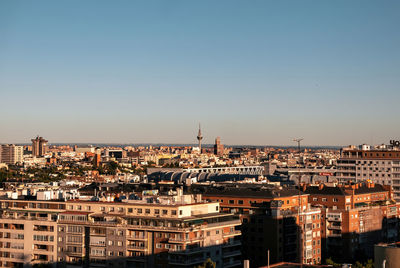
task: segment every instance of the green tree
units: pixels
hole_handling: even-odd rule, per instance
[[[340,267],[340,264],[336,263],[331,259],[333,258],[330,258],[326,259],[326,264],[331,265],[335,267]]]
[[[365,267],[366,268],[374,268],[374,264],[372,259],[370,259],[366,262]]]
[[[119,166],[117,162],[111,161],[113,162],[108,163],[107,168],[107,173],[111,175],[115,175],[117,170]]]
[[[361,264],[358,260],[357,262],[356,262],[354,267],[357,268],[363,268],[362,262]]]
[[[214,268],[216,267],[216,263],[214,262],[209,258],[201,265],[196,266],[196,268]]]

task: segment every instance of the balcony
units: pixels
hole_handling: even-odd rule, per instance
[[[234,241],[229,242],[225,244],[223,244],[224,249],[225,248],[230,247],[239,246],[241,245],[241,241],[240,240],[236,240]]]
[[[168,242],[173,243],[191,243],[196,241],[200,241],[204,239],[204,236],[198,236],[200,237],[188,238],[177,237],[173,238],[169,238]]]
[[[69,251],[65,251],[65,254],[68,256],[83,257],[83,252]]]
[[[241,254],[241,251],[239,250],[233,250],[235,251],[231,251],[223,252],[223,258],[238,256],[242,255]]]
[[[328,229],[333,230],[341,230],[341,225],[330,225],[329,224]]]
[[[148,250],[146,246],[145,246],[129,245],[128,243],[127,248],[129,250],[142,251],[146,251]]]
[[[172,254],[183,254],[187,255],[190,254],[199,253],[204,251],[204,248],[200,247],[195,247],[197,248],[190,248],[183,250],[170,250],[169,253]]]
[[[126,239],[131,240],[147,240],[147,237],[143,235],[128,235],[127,234]]]
[[[90,246],[99,247],[104,247],[107,245],[104,243],[96,243],[92,242],[94,243],[90,243]],[[81,244],[80,242],[79,244]]]
[[[326,235],[329,237],[340,237],[343,235],[335,233],[334,233],[330,233]]]
[[[234,261],[224,262],[223,265],[224,268],[238,267],[242,267],[242,262],[240,260],[236,260]]]
[[[183,266],[181,265],[188,266],[194,266],[196,264],[201,264],[206,260],[202,257],[199,257],[195,258],[185,259],[173,260],[169,259],[169,265],[176,266]]]
[[[239,230],[228,233],[224,233],[224,235],[223,233],[224,237],[228,237],[237,236],[241,235],[241,231],[237,231]]]

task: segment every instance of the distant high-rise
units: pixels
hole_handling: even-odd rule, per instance
[[[202,135],[201,131],[201,127],[199,123],[199,128],[197,138],[198,142],[198,146],[201,154],[201,142],[203,138]]]
[[[23,146],[17,146],[13,144],[3,144],[5,145],[0,145],[0,163],[12,164],[21,163],[23,162]]]
[[[217,137],[215,140],[214,150],[214,154],[220,156],[222,156],[224,152],[224,147],[222,143],[221,145],[220,137]]]
[[[46,140],[42,137],[37,136],[36,138],[31,140],[32,142],[32,155],[36,157],[41,157],[45,155],[46,153],[47,140]]]

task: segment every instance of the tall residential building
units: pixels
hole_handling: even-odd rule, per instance
[[[37,136],[36,138],[31,140],[32,142],[32,155],[36,157],[41,157],[45,155],[47,151],[47,142],[49,142],[42,137]]]
[[[391,187],[387,186],[370,183],[358,183],[351,185],[339,185],[334,187],[321,184],[317,186],[313,186],[303,185],[302,191],[308,195],[310,204],[321,208],[324,220],[322,224],[323,258],[332,257],[335,261],[340,263],[369,258],[373,258],[373,248],[375,244],[382,242],[390,242],[398,240],[398,231],[399,223],[398,218],[400,214],[400,203],[393,202]]]
[[[22,163],[23,161],[23,146],[18,146],[11,144],[3,144],[5,145],[0,145],[0,163],[13,164]]]
[[[220,137],[217,137],[215,140],[214,150],[214,154],[220,156],[222,156],[224,152],[224,147],[222,143],[221,145]]]
[[[375,183],[393,186],[395,200],[400,200],[400,150],[395,147],[389,148],[391,147],[382,146],[378,149],[372,149],[367,145],[363,145],[358,148],[354,147],[342,148],[340,157],[337,161],[337,170],[336,177],[341,182],[357,182],[369,180]]]
[[[57,214],[65,210],[65,202],[40,201],[8,200],[0,200],[0,201],[0,209],[1,213],[0,222],[0,267],[26,267],[28,264],[33,265],[43,263],[56,263],[57,259],[57,243],[58,239],[57,230]]]
[[[270,263],[285,262],[298,262],[302,259],[302,263],[307,264],[316,264],[321,263],[321,222],[322,220],[320,208],[311,208],[308,204],[308,195],[301,193],[301,206],[299,206],[299,191],[295,189],[284,189],[274,188],[266,189],[256,185],[235,185],[231,186],[226,184],[213,187],[197,185],[193,185],[191,189],[194,192],[202,192],[203,198],[209,201],[220,201],[221,211],[233,213],[239,215],[242,221],[242,248],[243,258],[250,260],[250,267],[260,267],[268,264],[267,252],[270,251]]]
[[[189,267],[203,264],[209,257],[219,267],[241,267],[240,221],[238,217],[230,213],[221,213],[219,202],[203,202],[201,196],[177,195],[175,196],[155,196],[140,200],[125,200],[125,202],[105,202],[74,200],[64,202],[23,200],[0,200],[1,215],[0,224],[0,266],[13,267],[21,267],[28,264],[45,263],[53,263],[65,267]]]

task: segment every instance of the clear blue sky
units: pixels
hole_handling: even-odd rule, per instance
[[[400,82],[400,1],[337,0],[223,1],[147,1],[12,1],[2,0],[0,6],[0,142],[27,142],[38,133],[52,142],[194,143],[198,125],[201,121],[205,143],[212,143],[217,135],[226,144],[294,144],[291,140],[295,137],[305,137],[304,144],[315,145],[338,145],[387,142],[392,138],[400,138]]]

